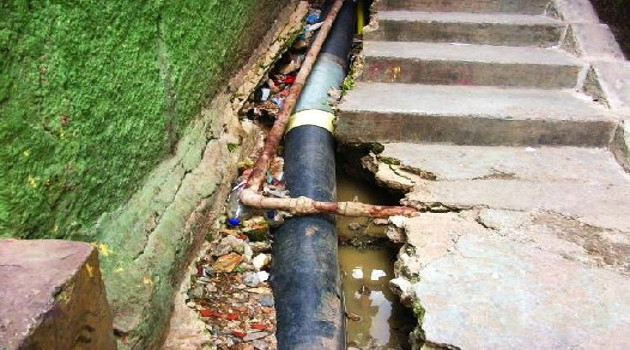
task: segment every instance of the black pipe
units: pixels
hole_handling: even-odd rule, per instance
[[[273,276],[272,280],[277,313],[277,333],[278,349],[345,349],[345,315],[342,302],[338,261],[338,242],[334,216],[322,214],[290,218],[275,232],[273,248]],[[306,84],[296,108],[306,118],[290,127],[285,137],[285,181],[292,197],[305,196],[321,201],[336,201],[336,192],[334,138],[330,127],[323,127],[322,120],[311,119],[324,115],[324,119],[332,118],[331,109],[326,103],[328,89],[341,86],[347,67],[348,54],[351,49],[355,17],[354,2],[347,0],[343,5],[315,66]]]

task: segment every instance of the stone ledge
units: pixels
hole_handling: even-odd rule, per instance
[[[107,302],[96,249],[88,243],[54,240],[11,240],[0,240],[0,285],[2,289],[0,296],[0,349],[117,349],[112,327],[112,318]]]

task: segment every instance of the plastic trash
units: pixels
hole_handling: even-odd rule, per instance
[[[316,12],[313,12],[307,16],[306,21],[307,24],[314,24],[320,21],[320,13]]]
[[[265,212],[265,218],[270,226],[272,227],[276,227],[282,225],[284,222],[284,218],[282,214],[278,211],[274,210],[270,210]]]
[[[246,183],[245,182],[241,182],[233,188],[228,198],[228,202],[226,210],[226,213],[228,217],[227,223],[231,226],[238,226],[242,224],[244,220],[250,219],[253,215],[253,211],[249,208],[242,204],[239,198],[240,194],[244,187]]]
[[[265,101],[269,98],[271,91],[271,89],[269,88],[263,88],[259,91],[261,91],[260,101]]]
[[[275,97],[270,100],[280,108],[284,105],[284,100],[278,97]]]

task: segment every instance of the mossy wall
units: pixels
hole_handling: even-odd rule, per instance
[[[245,53],[263,33],[252,35],[251,21],[261,12],[277,11],[287,1],[163,0],[126,1],[118,0],[0,0],[0,237],[43,238],[71,238],[93,224],[100,215],[121,205],[137,190],[150,170],[175,151],[176,143],[186,127],[242,60]]]

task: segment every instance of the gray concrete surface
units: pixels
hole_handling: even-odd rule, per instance
[[[413,295],[424,311],[422,326],[427,347],[470,349],[626,349],[630,341],[630,333],[625,331],[630,324],[630,299],[624,297],[630,284],[626,271],[615,269],[590,251],[589,246],[563,237],[567,223],[560,218],[538,213],[515,213],[507,211],[484,210],[480,213],[427,214],[410,220],[405,224],[408,232],[413,232],[408,239],[407,250],[413,249],[420,260],[406,262],[410,273],[415,273],[417,281],[404,291]],[[484,227],[493,225],[500,226],[500,230]],[[623,240],[627,251],[627,234]]]
[[[500,12],[530,14],[543,14],[550,2],[549,0],[471,0],[467,1],[451,0],[382,0],[382,9],[401,9],[427,11],[456,12],[493,13]]]
[[[343,142],[434,142],[479,145],[571,145],[603,147],[609,144],[617,124],[617,116],[587,98],[572,91],[525,89],[508,89],[493,87],[447,86],[435,86],[408,84],[359,83],[340,106],[341,115],[337,124],[337,136]]]
[[[364,43],[365,68],[361,79],[367,81],[431,84],[448,85],[474,85],[517,86],[551,88],[575,88],[580,73],[584,68],[582,62],[560,50],[528,47],[518,47],[441,43],[397,42],[374,41]]]
[[[365,40],[392,41],[456,42],[461,43],[497,45],[533,46],[548,47],[557,45],[566,29],[566,25],[556,19],[540,15],[500,14],[442,12],[384,11],[377,13],[379,30],[365,32]]]
[[[507,0],[452,1],[448,0],[382,0],[374,23],[369,26],[360,81],[339,106],[338,137],[344,143],[385,143],[383,152],[363,158],[364,166],[374,172],[379,184],[406,192],[403,202],[424,211],[413,219],[391,220],[390,236],[405,242],[397,257],[397,277],[391,283],[403,302],[413,308],[420,321],[414,335],[414,348],[431,349],[630,349],[630,299],[626,297],[630,282],[630,167],[628,66],[607,26],[600,23],[588,0],[519,1]],[[551,50],[538,48],[537,36],[551,42],[549,28],[568,28],[560,36],[560,44]],[[509,33],[535,18],[544,23]],[[447,45],[451,41],[495,45]],[[572,85],[554,84],[571,75]],[[569,74],[565,67],[579,68]],[[533,18],[522,14],[547,15]]]

